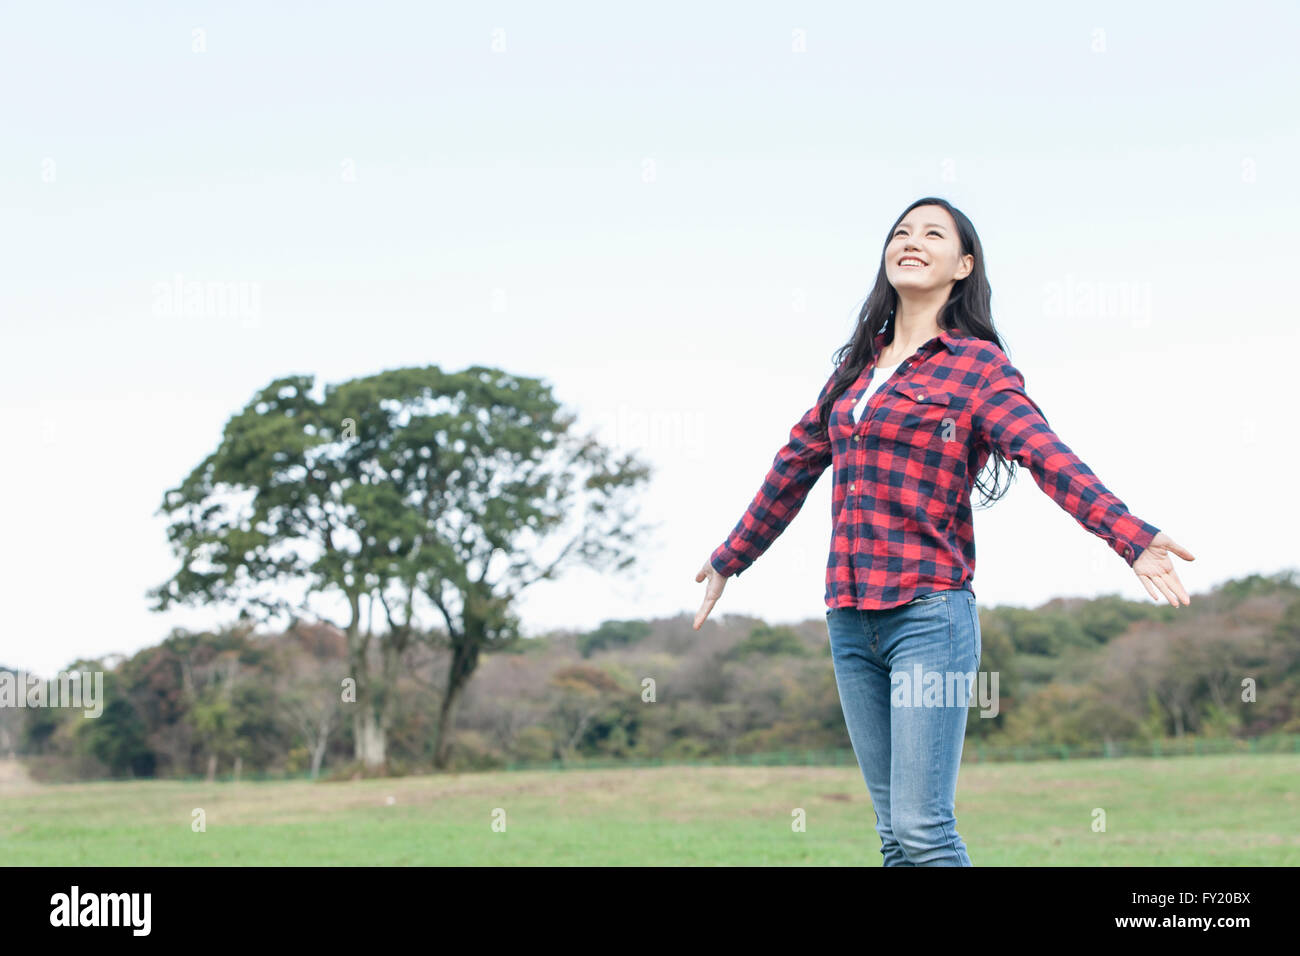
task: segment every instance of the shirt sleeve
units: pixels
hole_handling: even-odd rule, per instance
[[[1131,567],[1160,529],[1130,514],[1124,502],[1117,498],[1051,429],[1040,407],[1026,394],[1023,375],[1001,354],[986,374],[984,382],[974,400],[973,427],[978,439],[1029,469],[1039,487],[1089,531],[1105,540]]]
[[[836,377],[833,371],[813,405],[791,429],[787,443],[779,450],[767,475],[745,513],[723,543],[716,548],[710,558],[711,565],[723,577],[738,575],[760,557],[799,512],[811,488],[833,458],[829,437],[819,431],[819,405],[832,389]]]

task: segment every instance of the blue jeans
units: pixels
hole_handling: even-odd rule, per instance
[[[967,588],[929,592],[902,606],[883,610],[829,609],[826,614],[836,682],[851,743],[873,803],[885,866],[941,865],[972,866],[955,825],[954,798],[968,712],[981,654],[980,629],[974,594]]]

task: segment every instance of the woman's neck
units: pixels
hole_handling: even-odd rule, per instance
[[[892,337],[892,350],[894,354],[909,355],[923,344],[942,332],[938,319],[939,315],[949,296],[949,289],[929,290],[919,297],[915,294],[900,295],[895,307],[894,330]]]
[[[927,325],[917,322],[908,323],[906,318],[896,326],[891,343],[885,346],[877,357],[877,364],[883,368],[899,364],[926,342],[939,335],[942,331],[932,315],[927,321]]]

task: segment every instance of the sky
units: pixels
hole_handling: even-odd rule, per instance
[[[1274,361],[1300,344],[1294,290],[1300,147],[1296,4],[1000,4],[869,5],[844,3],[146,3],[111,5],[6,2],[0,9],[0,410],[10,438],[0,486],[6,517],[0,569],[5,617],[0,663],[51,675],[77,658],[138,651],[180,628],[210,628],[234,617],[234,607],[150,611],[146,593],[177,570],[158,509],[163,495],[215,448],[226,420],[273,378],[304,373],[329,384],[402,366],[486,364],[546,380],[583,426],[653,465],[641,516],[657,524],[628,571],[579,570],[529,589],[520,607],[526,632],[595,627],[604,619],[694,614],[704,595],[693,576],[740,519],[793,425],[813,402],[871,287],[889,225],[914,198],[939,194],[970,216],[984,245],[997,331],[1055,431],[1128,506],[1197,556],[1174,564],[1192,599],[1225,580],[1295,566],[1293,383]],[[1151,598],[1123,559],[1063,512],[1022,468],[1008,497],[976,516],[978,602],[1031,607],[1058,596]],[[793,623],[821,615],[831,527],[829,469],[785,532],[723,595],[715,611]],[[168,290],[187,281],[231,286],[240,296],[207,310],[179,308]]]

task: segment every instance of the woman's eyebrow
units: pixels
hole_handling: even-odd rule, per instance
[[[926,223],[922,228],[937,228],[941,230],[945,228],[942,224],[932,223]],[[909,225],[908,223],[900,223],[897,228],[901,228],[905,227]]]

